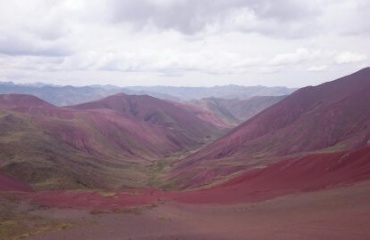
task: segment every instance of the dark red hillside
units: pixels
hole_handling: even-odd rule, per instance
[[[128,95],[121,93],[97,101],[73,106],[70,108],[81,110],[87,110],[108,109],[112,110],[125,117],[128,118],[167,128],[176,131],[181,132],[191,138],[195,141],[200,142],[207,138],[211,139],[212,135],[211,132],[217,132],[217,128],[225,128],[229,126],[221,123],[216,117],[202,117],[211,114],[209,113],[200,113],[201,109],[197,109],[188,105],[162,100],[146,95]]]
[[[222,168],[224,173],[226,168],[231,171],[243,169],[243,166],[252,166],[268,164],[286,155],[307,153],[314,151],[335,151],[352,149],[366,145],[370,138],[370,68],[366,68],[348,76],[314,87],[303,88],[290,95],[280,102],[257,115],[218,140],[190,156],[180,161],[172,177],[186,181],[185,169],[189,168],[193,169],[192,176],[205,174],[201,172]],[[219,176],[216,172],[209,180]]]
[[[52,107],[54,106],[36,97],[30,95],[14,94],[0,94],[0,107],[1,109],[22,108],[27,109],[37,107],[41,107],[45,108]]]
[[[260,201],[282,195],[293,193],[319,190],[348,185],[363,181],[368,181],[370,178],[370,146],[356,150],[333,153],[316,154],[312,154],[302,157],[297,157],[277,162],[265,168],[250,170],[238,177],[219,185],[204,190],[186,191],[174,194],[173,198],[179,201],[194,203],[233,203],[253,201]]]

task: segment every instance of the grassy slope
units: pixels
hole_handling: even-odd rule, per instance
[[[1,141],[1,149],[0,156],[3,161],[3,166],[1,171],[31,184],[37,189],[43,189],[51,187],[67,188],[71,187],[98,186],[99,182],[95,180],[92,176],[97,170],[101,171],[94,163],[94,158],[49,135],[46,129],[40,126],[29,116],[25,114],[14,112],[3,112],[1,119],[2,128]],[[78,170],[82,168],[87,172],[81,175]]]

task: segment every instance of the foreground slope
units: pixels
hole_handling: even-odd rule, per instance
[[[152,103],[159,104],[161,100],[152,99],[136,106],[137,113],[143,113],[142,118],[130,114],[125,114],[117,109],[102,108],[90,110],[55,107],[33,96],[11,94],[9,95],[0,95],[0,159],[3,163],[0,172],[21,180],[30,184],[37,189],[72,188],[89,188],[93,187],[116,188],[131,186],[146,186],[148,179],[148,168],[153,160],[165,158],[177,153],[179,154],[199,147],[222,132],[222,128],[200,119],[193,113],[181,110],[166,102],[156,108]],[[151,112],[144,114],[148,108]],[[119,106],[124,103],[118,102]]]
[[[172,179],[175,179],[176,184],[186,186],[194,184],[201,185],[217,177],[253,167],[260,167],[290,155],[301,155],[316,151],[336,152],[359,148],[369,144],[370,136],[370,110],[369,106],[370,98],[370,68],[366,68],[350,75],[315,87],[302,88],[275,105],[252,118],[223,137],[190,156],[180,161],[173,172]],[[186,179],[193,179],[195,175],[199,177],[198,184]]]
[[[19,194],[18,198],[30,199],[44,205],[65,208],[53,208],[40,212],[45,216],[69,219],[75,223],[77,221],[84,222],[84,226],[78,226],[62,231],[53,231],[30,238],[33,239],[68,239],[80,236],[90,239],[167,239],[244,239],[252,236],[257,239],[353,239],[364,240],[369,238],[370,234],[368,227],[369,223],[370,206],[368,201],[370,194],[370,147],[365,147],[360,149],[338,153],[313,154],[309,156],[293,158],[275,163],[264,169],[254,169],[239,177],[211,188],[179,192],[148,190],[136,190],[134,194],[127,192],[102,192],[60,191]],[[95,224],[86,226],[86,220]]]
[[[56,230],[29,237],[30,240],[47,240],[51,239],[58,240],[70,239],[115,240],[131,239],[142,240],[171,240],[175,239],[188,240],[243,240],[247,239],[280,240],[349,240],[366,240],[370,239],[369,223],[370,206],[368,202],[370,195],[369,189],[370,185],[368,182],[351,186],[314,192],[283,196],[279,198],[264,201],[231,205],[219,205],[211,204],[207,205],[181,204],[170,202],[159,204],[155,207],[147,208],[126,209],[126,211],[100,214],[88,214],[85,210],[67,209],[40,210],[43,215],[54,219],[68,220],[74,223],[79,222],[84,223],[61,231]]]

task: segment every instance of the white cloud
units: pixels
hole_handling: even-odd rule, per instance
[[[312,72],[319,72],[324,71],[328,69],[328,66],[326,65],[320,65],[316,66],[311,66],[307,68],[307,71]]]
[[[335,56],[335,63],[340,64],[354,63],[361,62],[369,58],[368,57],[366,54],[364,54],[356,53],[347,51],[345,52],[340,53]]]
[[[294,51],[296,52],[280,54],[277,55],[268,62],[268,65],[276,66],[285,65],[294,65],[306,63],[312,61],[325,57],[326,54],[320,50],[310,50],[306,48],[299,48]]]
[[[293,0],[217,0],[213,1],[163,0],[27,0],[0,1],[0,81],[14,80],[19,81],[47,81],[96,83],[102,81],[124,85],[136,81],[142,84],[172,84],[181,85],[234,84],[304,85],[309,83],[304,79],[315,80],[330,80],[341,74],[357,70],[366,63],[370,54],[369,42],[370,38],[369,22],[367,16],[370,1],[362,0],[315,0],[308,2]],[[302,81],[297,82],[297,75]]]
[[[160,29],[165,30],[172,29],[187,34],[195,34],[201,32],[211,26],[221,27],[222,30],[239,30],[251,32],[257,32],[269,35],[278,33],[283,36],[285,32],[289,36],[288,30],[291,23],[296,23],[304,19],[311,19],[316,13],[309,4],[304,3],[294,0],[231,0],[227,1],[223,0],[216,0],[212,1],[204,0],[193,1],[181,0],[172,1],[142,0],[131,1],[127,0],[109,0],[113,7],[112,16],[112,20],[119,23],[123,22],[131,24],[137,28],[141,29],[149,25],[153,25]],[[274,26],[280,26],[285,28],[284,31],[272,31]]]

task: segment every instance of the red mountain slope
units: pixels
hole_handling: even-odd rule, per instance
[[[31,96],[13,95],[11,100],[6,96],[0,96],[5,101],[0,106],[0,158],[5,162],[0,171],[30,184],[37,189],[96,187],[115,188],[130,186],[146,186],[149,178],[148,169],[153,160],[161,159],[199,147],[222,132],[222,129],[198,118],[195,114],[181,109],[164,101],[138,96],[138,102],[125,103],[121,96],[114,96],[108,100],[113,99],[111,109],[103,108],[86,110],[55,107]],[[93,105],[108,103],[106,99],[99,102],[94,102]],[[120,105],[124,109],[129,106],[128,111],[119,111]]]
[[[180,161],[172,175],[179,185],[184,180],[184,186],[190,184],[186,182],[187,176],[186,169],[190,168],[192,177],[204,175],[204,172],[212,172],[209,180],[221,175],[226,175],[232,172],[243,169],[247,166],[251,167],[264,165],[280,159],[283,156],[306,153],[314,151],[337,151],[351,149],[366,146],[370,139],[370,110],[369,106],[370,100],[370,67],[347,76],[315,87],[308,87],[300,89],[272,107],[264,111],[233,130],[223,137],[190,156]],[[205,184],[200,182],[195,185]]]
[[[21,109],[21,108],[25,109],[41,107],[45,108],[52,107],[54,106],[36,97],[30,95],[14,94],[2,94],[4,95],[0,95],[0,108],[3,109],[7,109],[16,108]]]
[[[297,157],[275,163],[265,168],[251,170],[238,177],[219,185],[206,189],[202,190],[179,192],[172,197],[179,201],[194,203],[232,203],[252,201],[258,201],[296,192],[312,191],[317,190],[352,184],[370,179],[370,146],[356,150],[334,153],[312,154],[302,157]]]
[[[143,121],[147,123],[162,126],[176,130],[180,130],[191,134],[200,139],[203,137],[204,133],[214,130],[215,126],[218,126],[224,128],[229,127],[214,117],[202,117],[210,114],[210,113],[190,105],[177,103],[159,99],[146,95],[128,95],[121,93],[100,100],[83,104],[72,106],[73,109],[84,110],[110,109],[125,117],[139,121]]]

